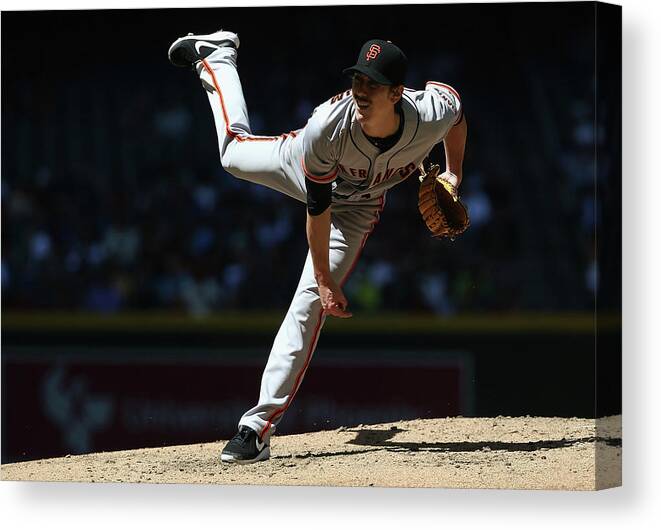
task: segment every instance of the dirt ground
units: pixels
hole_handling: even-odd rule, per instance
[[[362,425],[304,434],[272,437],[271,460],[247,466],[221,464],[219,456],[225,441],[191,445],[90,454],[2,465],[0,475],[1,480],[104,482],[186,483],[323,486],[546,489],[563,490],[593,490],[621,485],[621,415],[599,419],[520,417],[420,419],[375,425]]]

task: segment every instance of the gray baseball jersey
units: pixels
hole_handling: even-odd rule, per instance
[[[320,183],[333,182],[333,194],[329,248],[329,263],[332,276],[342,286],[355,266],[368,237],[374,229],[385,203],[386,191],[409,176],[435,145],[441,142],[451,127],[461,119],[461,103],[454,89],[441,83],[428,82],[423,91],[405,90],[403,98],[404,128],[398,144],[382,153],[368,141],[355,119],[350,90],[332,98],[318,107],[304,128],[277,136],[259,136],[252,134],[247,110],[237,69],[237,50],[224,46],[198,63],[197,71],[208,96],[216,128],[222,166],[233,176],[277,190],[306,203],[306,177]],[[263,440],[268,440],[295,396],[310,362],[326,317],[321,307],[311,256],[309,252],[299,282],[288,310],[273,343],[262,378],[258,403],[243,415],[239,423],[255,430]]]
[[[461,103],[458,95],[452,87],[441,83],[430,81],[422,91],[407,89],[403,92],[402,103],[404,126],[400,139],[394,147],[383,153],[367,139],[355,117],[353,100],[349,89],[318,106],[302,132],[302,156],[301,163],[305,176],[318,183],[333,182],[333,198],[335,202],[365,200],[380,196],[413,173],[435,145],[442,141],[449,130],[461,116]]]

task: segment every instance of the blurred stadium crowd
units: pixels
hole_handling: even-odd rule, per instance
[[[103,313],[150,309],[179,311],[197,315],[226,310],[267,310],[285,307],[294,291],[307,250],[304,206],[275,192],[233,178],[220,167],[214,130],[206,96],[190,72],[167,70],[147,65],[131,79],[117,69],[123,81],[109,87],[101,69],[59,79],[40,77],[31,82],[3,86],[2,213],[2,301],[4,310],[78,310]],[[412,51],[408,86],[418,88],[433,77],[453,85],[461,92],[470,129],[462,195],[473,219],[470,230],[455,242],[432,241],[417,213],[417,184],[413,178],[389,192],[385,210],[345,291],[355,311],[417,311],[444,314],[488,311],[591,310],[598,279],[594,247],[594,221],[600,222],[594,196],[594,142],[603,142],[603,132],[593,126],[593,87],[589,49],[569,67],[517,65],[526,89],[485,87],[464,58],[447,54],[440,56]],[[255,134],[277,134],[303,126],[315,106],[348,86],[336,72],[314,67],[278,67],[279,58],[253,57],[260,75],[239,64]],[[558,80],[569,73],[575,79],[571,84]],[[157,86],[146,80],[158,76]]]

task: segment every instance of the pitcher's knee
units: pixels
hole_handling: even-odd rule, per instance
[[[306,287],[302,290],[297,293],[297,295],[301,301],[305,301],[303,305],[307,305],[313,312],[321,308],[321,301],[318,287],[315,283],[315,285],[310,285]]]
[[[238,165],[235,161],[235,157],[231,156],[230,150],[226,149],[221,155],[220,159],[221,165],[226,172],[237,178],[241,178],[242,170],[239,163]]]

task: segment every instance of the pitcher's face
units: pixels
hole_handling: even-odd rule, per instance
[[[377,83],[365,75],[356,73],[352,79],[352,94],[354,102],[357,120],[362,125],[368,122],[375,117],[393,112],[394,105],[401,97],[401,87],[394,87]]]

